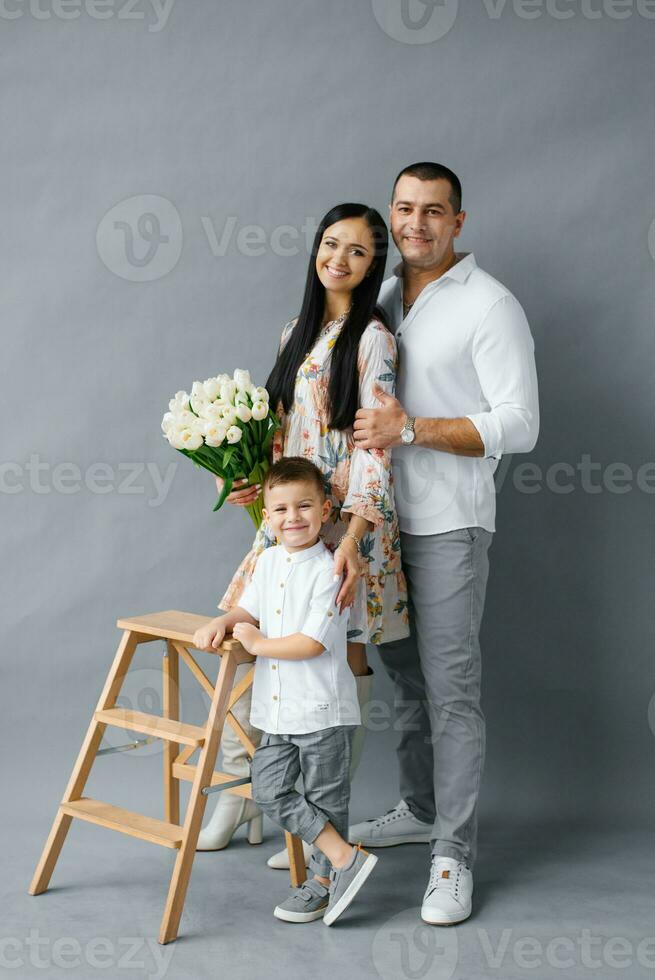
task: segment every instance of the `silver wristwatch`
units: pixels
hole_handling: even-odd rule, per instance
[[[415,433],[414,429],[416,418],[408,416],[406,421],[400,433],[400,438],[404,444],[411,444],[415,439]]]

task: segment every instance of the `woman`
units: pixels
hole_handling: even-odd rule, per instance
[[[340,606],[350,605],[348,661],[356,677],[360,705],[369,700],[373,674],[366,662],[366,643],[382,643],[409,635],[406,585],[401,566],[398,523],[395,513],[390,451],[357,449],[352,433],[356,409],[380,405],[372,392],[375,383],[393,395],[397,357],[395,341],[375,304],[384,273],[388,244],[387,227],[378,212],[361,204],[341,204],[328,211],[316,232],[300,315],[283,328],[277,359],[266,385],[281,422],[272,446],[273,463],[284,455],[309,457],[324,473],[326,492],[333,506],[321,536],[335,556],[335,571],[346,574],[337,600]],[[223,793],[207,826],[200,834],[198,849],[209,850],[225,848],[237,826],[247,821],[249,841],[261,842],[261,814],[253,802]],[[236,605],[262,551],[277,541],[265,521],[217,607],[225,612]],[[223,770],[240,777],[249,775],[249,761],[241,743],[226,726],[223,736]],[[249,725],[250,700],[244,695],[234,708],[240,723],[257,745],[260,733]],[[262,488],[249,487],[231,492],[227,502],[242,506],[255,501]],[[351,778],[361,755],[365,728],[361,725],[354,739]],[[271,867],[288,867],[285,850],[268,860]],[[242,664],[236,683],[249,667]]]

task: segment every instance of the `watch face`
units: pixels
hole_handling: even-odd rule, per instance
[[[414,441],[414,431],[407,429],[403,429],[401,432],[401,438],[404,443],[408,444]]]

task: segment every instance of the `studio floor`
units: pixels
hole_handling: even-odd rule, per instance
[[[620,830],[548,823],[510,828],[494,818],[482,819],[472,918],[456,927],[445,929],[422,925],[418,911],[428,872],[428,847],[422,844],[378,850],[379,862],[366,888],[339,922],[329,928],[320,921],[305,925],[288,925],[273,918],[272,909],[288,889],[288,873],[267,869],[265,859],[282,843],[277,829],[266,822],[263,845],[249,846],[242,827],[226,851],[197,854],[178,941],[163,948],[155,941],[174,854],[74,820],[47,893],[30,898],[26,891],[48,822],[37,815],[10,828],[2,878],[3,897],[1,975],[17,977],[149,978],[179,980],[219,977],[241,980],[269,977],[291,980],[333,978],[382,978],[386,980],[435,980],[530,977],[544,978],[655,977],[655,931],[652,878],[655,835],[646,829]]]

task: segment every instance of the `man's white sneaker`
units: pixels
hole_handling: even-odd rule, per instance
[[[360,842],[364,847],[381,847],[415,843],[429,843],[432,835],[432,824],[425,823],[419,820],[414,816],[403,799],[398,804],[381,816],[360,823],[349,827],[349,842],[354,843]]]
[[[444,856],[435,856],[432,860],[429,882],[425,893],[421,910],[421,917],[424,922],[435,925],[452,925],[470,917],[472,906],[473,880],[472,873],[463,862]]]

